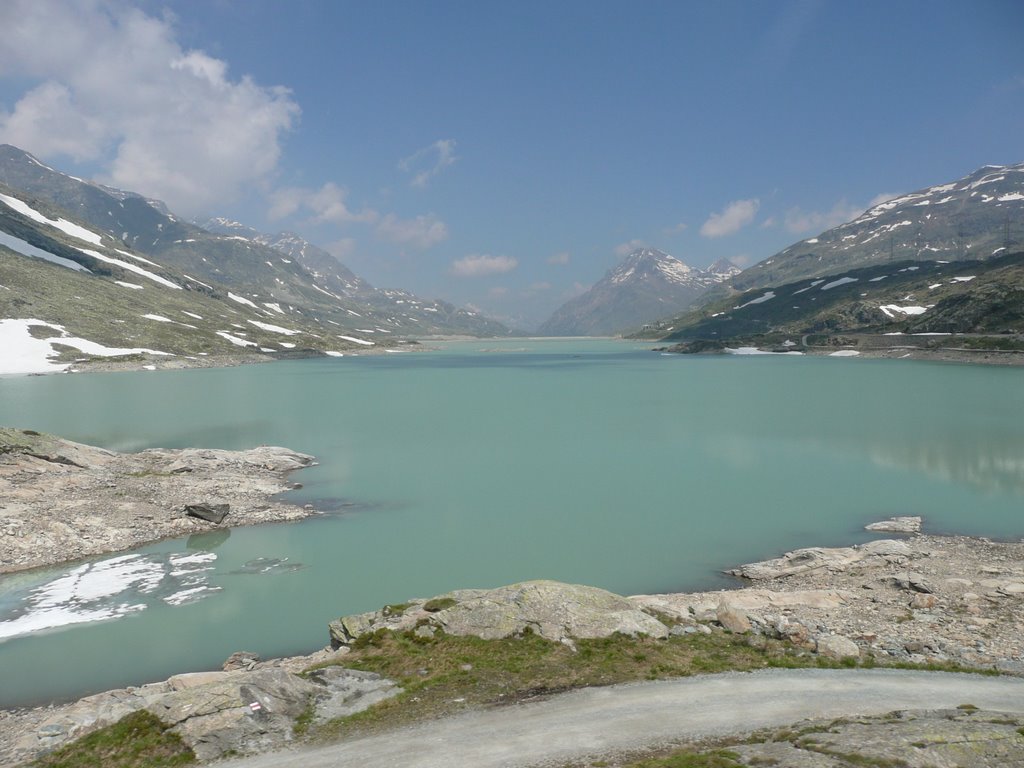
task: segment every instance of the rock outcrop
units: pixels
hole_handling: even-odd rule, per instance
[[[898,711],[882,716],[864,716],[826,722],[801,723],[770,734],[763,742],[756,737],[726,748],[739,756],[737,763],[743,765],[770,765],[794,768],[838,768],[855,765],[868,766],[968,766],[972,768],[1002,768],[1024,765],[1024,740],[1020,733],[1024,718],[1003,712],[978,710],[970,706],[959,709],[920,711]]]
[[[398,693],[402,689],[376,674],[333,666],[301,677],[296,671],[331,654],[319,653],[313,656],[254,663],[254,668],[181,674],[159,683],[105,692],[63,706],[4,714],[0,719],[0,765],[11,765],[36,758],[95,729],[115,723],[128,714],[143,709],[150,711],[182,738],[202,763],[231,754],[251,754],[279,749],[293,740],[294,721],[314,704],[318,721],[353,714]]]
[[[264,446],[244,451],[196,449],[174,450],[151,449],[135,453],[118,453],[27,430],[1,428],[0,433],[0,573],[60,563],[87,556],[128,549],[154,540],[216,530],[217,524],[186,515],[187,506],[230,505],[230,513],[223,525],[240,525],[300,519],[313,513],[309,510],[275,501],[272,497],[293,486],[287,482],[287,473],[314,464],[313,457],[284,448]]]
[[[727,572],[733,575],[752,580],[778,579],[819,569],[835,572],[844,571],[855,564],[867,567],[887,563],[900,562],[910,554],[910,547],[906,542],[886,539],[851,547],[837,548],[805,548],[786,553],[782,557],[740,566]]]
[[[489,590],[460,590],[429,600],[413,599],[400,612],[389,609],[340,618],[329,625],[332,642],[336,645],[349,645],[364,634],[381,629],[402,631],[420,627],[428,627],[454,635],[497,639],[524,634],[529,631],[556,642],[570,642],[574,638],[597,638],[619,633],[632,636],[645,635],[660,638],[668,637],[668,628],[628,599],[598,588],[550,581],[530,581]],[[439,610],[431,610],[438,605],[446,605]]]
[[[923,519],[919,516],[897,516],[890,519],[869,524],[865,526],[865,530],[877,532],[916,533],[920,532]]]

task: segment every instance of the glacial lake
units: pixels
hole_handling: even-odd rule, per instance
[[[0,424],[45,431],[118,450],[195,446],[240,449],[262,444],[282,445],[317,456],[320,465],[291,476],[305,486],[288,498],[331,510],[301,523],[242,528],[173,541],[57,569],[0,577],[0,707],[34,704],[167,677],[177,672],[216,668],[237,649],[271,656],[312,651],[327,644],[329,619],[462,587],[490,587],[538,577],[596,585],[624,594],[725,587],[733,583],[720,570],[802,546],[843,545],[869,540],[864,524],[895,515],[923,515],[926,530],[1012,538],[1024,536],[1024,373],[1021,369],[844,358],[675,356],[619,340],[515,340],[443,343],[435,351],[297,361],[224,369],[0,378]]]

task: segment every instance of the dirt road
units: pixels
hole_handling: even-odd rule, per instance
[[[271,754],[219,764],[225,768],[324,768],[354,764],[364,768],[448,768],[453,765],[477,768],[550,765],[648,747],[667,745],[699,737],[741,734],[761,728],[788,725],[808,718],[879,714],[898,709],[936,709],[968,704],[1003,712],[1024,713],[1024,679],[895,670],[768,670],[588,689],[556,696],[542,701],[472,713],[389,733],[315,749]]]

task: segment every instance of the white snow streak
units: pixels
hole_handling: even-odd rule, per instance
[[[174,289],[181,290],[180,286],[160,276],[146,270],[134,264],[110,257],[93,250],[78,248],[81,252],[105,262],[114,264],[127,270],[145,277],[167,287]]]
[[[35,210],[19,199],[0,194],[0,200],[12,209],[33,220],[54,227],[75,238],[97,245],[101,245],[101,235],[100,235],[62,218],[52,220]]]
[[[285,335],[295,335],[300,333],[300,331],[285,328],[275,325],[253,320],[248,320],[249,323],[264,330]]]
[[[371,346],[375,345],[375,342],[365,340],[354,337],[339,334],[339,338],[356,343],[362,345],[367,346]]]
[[[86,267],[72,260],[52,254],[12,235],[0,231],[0,244],[5,246],[25,256],[34,257],[65,267],[78,271],[91,272]]]
[[[853,278],[848,276],[846,277],[842,277],[825,284],[819,289],[823,291],[832,289],[832,288],[858,281],[858,278]]]
[[[257,305],[248,299],[230,292],[229,291],[228,297],[235,302],[247,305],[255,309],[258,309]]]

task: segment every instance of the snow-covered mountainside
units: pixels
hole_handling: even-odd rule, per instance
[[[731,285],[740,290],[776,285],[804,278],[827,275],[845,269],[905,260],[927,261],[938,260],[952,261],[986,259],[1018,248],[1024,236],[1024,163],[1003,166],[993,165],[985,166],[962,179],[933,186],[877,204],[852,221],[797,243],[753,266],[731,281]]]
[[[116,190],[62,173],[44,164],[26,152],[10,145],[0,145],[0,181],[26,197],[69,212],[70,216],[128,249],[179,273],[212,291],[231,292],[256,306],[279,306],[284,314],[303,321],[328,322],[354,336],[364,333],[403,335],[423,335],[451,333],[475,335],[504,335],[508,330],[496,322],[445,303],[410,299],[386,300],[327,253],[307,243],[299,246],[310,252],[301,260],[259,239],[259,233],[212,232],[174,216],[160,203],[131,192]]]
[[[200,226],[207,231],[246,240],[282,253],[305,269],[319,285],[348,300],[359,302],[374,312],[403,319],[406,325],[416,324],[416,333],[440,333],[491,336],[508,334],[508,329],[498,323],[470,310],[457,307],[445,301],[425,299],[402,289],[378,289],[356,275],[328,252],[291,232],[268,234],[229,219],[218,217],[201,222]]]
[[[571,300],[558,309],[538,330],[543,335],[608,335],[636,328],[684,309],[710,286],[716,285],[738,274],[741,270],[725,260],[720,260],[705,270],[696,269],[657,249],[643,248],[633,252],[584,294]]]

